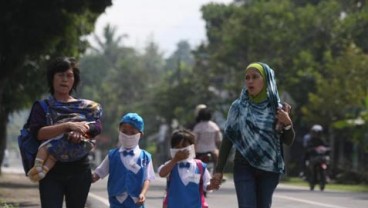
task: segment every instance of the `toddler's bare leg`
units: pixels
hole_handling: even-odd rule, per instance
[[[47,159],[48,155],[47,148],[46,146],[47,145],[43,146],[40,148],[39,149],[36,156],[36,160],[38,159],[44,161]]]
[[[49,170],[53,167],[54,167],[55,163],[56,163],[56,159],[51,155],[48,155],[48,156],[44,164],[41,169],[41,171],[37,172],[39,173],[35,175],[32,179],[35,181],[39,181],[43,179],[46,175]]]
[[[38,174],[41,170],[42,172],[42,167],[46,159],[48,154],[47,152],[47,148],[44,146],[40,148],[38,150],[34,164],[34,165],[29,171],[27,174],[31,179],[33,181],[32,179],[34,175]]]
[[[56,158],[51,155],[50,154],[47,158],[43,167],[48,169],[47,170],[47,171],[53,168],[57,160],[56,159]]]

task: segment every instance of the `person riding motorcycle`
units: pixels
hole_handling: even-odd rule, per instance
[[[213,163],[212,170],[216,165],[217,163],[219,147],[221,143],[222,139],[222,133],[219,126],[215,122],[211,120],[212,116],[212,111],[208,108],[204,108],[199,110],[197,118],[198,123],[194,126],[193,131],[196,140],[195,145],[196,154],[196,158],[201,160],[206,163]]]
[[[308,140],[306,143],[305,163],[307,168],[309,169],[309,173],[307,178],[309,183],[310,183],[310,189],[313,190],[316,183],[317,182],[316,167],[321,162],[321,156],[325,156],[328,152],[328,146],[324,140],[323,141],[322,135],[323,129],[321,125],[315,124],[317,125],[313,125],[310,131],[310,136]],[[322,191],[324,188],[324,184],[320,187]]]

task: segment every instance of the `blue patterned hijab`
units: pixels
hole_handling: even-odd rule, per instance
[[[49,115],[48,120],[49,124],[62,123],[62,122],[73,121],[77,122],[78,121],[83,121],[92,122],[97,120],[101,118],[102,114],[102,109],[99,103],[90,100],[84,99],[77,99],[71,102],[61,102],[57,101],[54,97],[49,97]]]
[[[225,132],[226,138],[230,139],[240,153],[252,166],[263,170],[280,173],[284,172],[284,164],[281,151],[281,144],[279,139],[280,135],[275,129],[276,119],[276,110],[281,105],[277,89],[274,72],[267,64],[259,63],[263,67],[265,74],[265,83],[267,87],[267,97],[264,101],[256,103],[251,101],[246,88],[243,89],[239,98],[233,102],[229,110],[225,128]]]

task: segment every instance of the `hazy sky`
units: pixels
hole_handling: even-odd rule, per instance
[[[176,48],[177,43],[181,40],[187,40],[193,48],[206,39],[205,34],[205,26],[201,16],[200,7],[210,2],[229,3],[233,0],[130,0],[126,1],[122,0],[113,0],[113,5],[107,9],[105,13],[100,16],[96,24],[95,32],[98,36],[102,36],[103,27],[108,23],[116,27],[118,35],[129,35],[123,42],[124,45],[131,46],[138,49],[142,49],[146,44],[148,40],[152,40],[158,44],[161,50],[166,56],[173,52]],[[92,40],[91,36],[89,39]]]

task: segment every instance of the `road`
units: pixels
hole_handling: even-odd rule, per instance
[[[323,192],[317,191],[310,191],[305,187],[297,187],[288,185],[280,184],[276,190],[273,199],[273,208],[332,208],[366,208],[368,205],[368,193],[357,193],[333,191],[329,191],[327,190]],[[233,181],[229,180],[222,184],[220,190],[209,193],[207,199],[210,208],[237,208],[237,203]],[[148,192],[145,207],[152,208],[158,208],[162,207],[162,201],[164,193],[165,184],[165,180],[157,177],[155,181],[153,181]],[[108,207],[108,202],[107,198],[106,185],[107,180],[106,178],[93,184],[91,190],[89,197],[97,202],[93,208],[101,208]]]
[[[368,193],[357,193],[333,191],[325,190],[324,192],[316,191],[310,191],[305,187],[287,186],[289,185],[280,184],[277,188],[273,198],[273,208],[335,208],[368,208]],[[232,180],[228,180],[221,186],[220,190],[209,193],[207,199],[210,208],[236,208],[237,204],[234,186]],[[92,184],[89,196],[90,208],[108,208],[109,206],[106,187],[107,178],[104,179]],[[165,183],[165,179],[161,178],[157,176],[155,181],[153,181],[147,194],[146,205],[147,208],[158,208],[162,207],[162,200],[164,195]],[[20,161],[20,158],[14,157],[10,157],[10,165],[12,166],[6,169],[16,170],[22,172]]]

